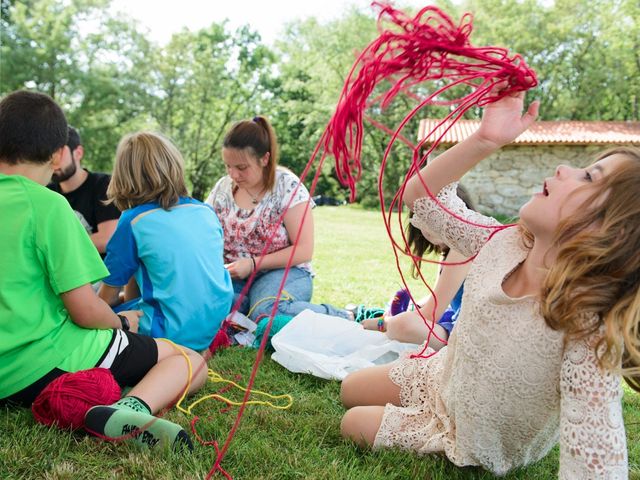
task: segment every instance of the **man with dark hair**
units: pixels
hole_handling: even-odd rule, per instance
[[[181,426],[152,415],[171,404],[189,384],[192,391],[200,387],[206,379],[206,367],[201,356],[185,347],[175,349],[165,342],[137,334],[140,311],[124,311],[117,314],[91,290],[91,283],[104,278],[109,273],[68,202],[60,195],[46,188],[54,171],[60,171],[67,146],[67,122],[61,109],[50,97],[35,92],[17,91],[0,100],[0,199],[3,227],[0,237],[0,409],[9,404],[29,407],[47,385],[64,374],[93,368],[108,369],[120,387],[133,387],[127,395],[113,404],[93,407],[85,414],[84,421],[88,431],[113,438],[141,430],[145,432],[127,437],[145,446],[192,446],[188,436]],[[190,357],[184,363],[182,351]]]
[[[75,128],[68,126],[68,140],[64,149],[60,168],[54,171],[52,178],[53,182],[47,187],[61,194],[66,198],[90,236],[92,241],[103,258],[106,251],[106,246],[116,227],[120,212],[113,204],[105,205],[106,192],[110,179],[109,175],[101,173],[93,173],[81,167],[80,163],[84,155],[84,151],[79,134]]]

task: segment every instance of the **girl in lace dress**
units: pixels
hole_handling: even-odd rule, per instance
[[[624,147],[607,152],[588,167],[580,169],[561,165],[520,210],[521,225],[505,228],[495,221],[467,209],[455,194],[455,182],[469,169],[523,132],[536,118],[539,104],[534,101],[522,115],[524,93],[510,95],[486,107],[479,131],[435,159],[409,181],[403,201],[415,212],[413,223],[433,242],[442,242],[468,256],[476,256],[467,277],[459,319],[446,347],[428,358],[406,356],[393,364],[354,372],[343,381],[341,396],[347,410],[341,425],[342,434],[360,444],[378,447],[399,447],[423,453],[442,452],[457,466],[479,465],[499,475],[542,458],[560,440],[560,479],[628,478],[626,441],[621,406],[621,363],[638,365],[639,352],[640,208],[640,151]],[[441,204],[467,222],[447,213],[425,193],[425,184]],[[626,373],[637,375],[637,368]]]

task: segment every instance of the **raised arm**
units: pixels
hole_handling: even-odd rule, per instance
[[[628,478],[628,465],[625,433],[621,403],[621,379],[619,375],[603,370],[598,366],[594,350],[597,337],[592,335],[591,339],[568,342],[562,364],[560,385],[561,389],[560,446],[560,464],[559,479],[582,479]]]
[[[479,129],[466,139],[444,152],[420,170],[419,174],[412,177],[407,183],[403,198],[406,205],[413,210],[414,201],[419,198],[427,196],[423,181],[432,193],[435,196],[445,186],[460,179],[463,175],[481,161],[504,145],[514,140],[532,124],[537,116],[540,102],[534,101],[528,108],[526,112],[522,114],[525,92],[518,92],[507,96],[485,107],[482,120]],[[499,84],[494,92],[499,93],[501,87]]]
[[[459,252],[466,258],[476,255],[489,238],[493,231],[493,227],[497,227],[501,225],[497,220],[470,209],[466,205],[456,194],[456,182],[441,189],[437,196],[437,203],[429,197],[423,197],[416,199],[413,206],[415,215],[410,220],[413,226],[419,229],[425,237],[433,244],[444,244]]]

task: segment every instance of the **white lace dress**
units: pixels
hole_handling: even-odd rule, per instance
[[[508,228],[491,235],[495,230],[469,225],[446,213],[430,198],[415,201],[413,224],[433,241],[440,237],[446,244],[468,256],[478,254],[467,277],[459,319],[446,347],[430,358],[402,358],[390,371],[390,379],[401,388],[401,407],[388,404],[373,446],[396,446],[424,453],[443,452],[456,466],[479,465],[499,475],[542,458],[560,440],[560,479],[626,479],[628,474],[626,442],[621,406],[620,376],[602,371],[596,364],[593,346],[596,338],[570,343],[563,349],[563,333],[549,329],[539,311],[539,303],[532,297],[511,298],[504,293],[501,283],[527,256],[516,228]],[[469,210],[455,194],[455,183],[443,189],[437,197],[447,209],[479,225],[499,225],[496,221]]]

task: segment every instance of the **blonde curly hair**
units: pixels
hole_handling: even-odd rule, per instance
[[[544,319],[551,328],[565,331],[567,339],[583,338],[596,332],[604,324],[604,335],[596,345],[596,355],[602,369],[617,370],[622,363],[622,373],[633,389],[640,390],[640,150],[629,147],[620,147],[605,151],[597,160],[616,154],[625,155],[629,160],[601,180],[601,188],[586,201],[576,215],[559,224],[555,237],[558,254],[543,283],[541,308]]]

